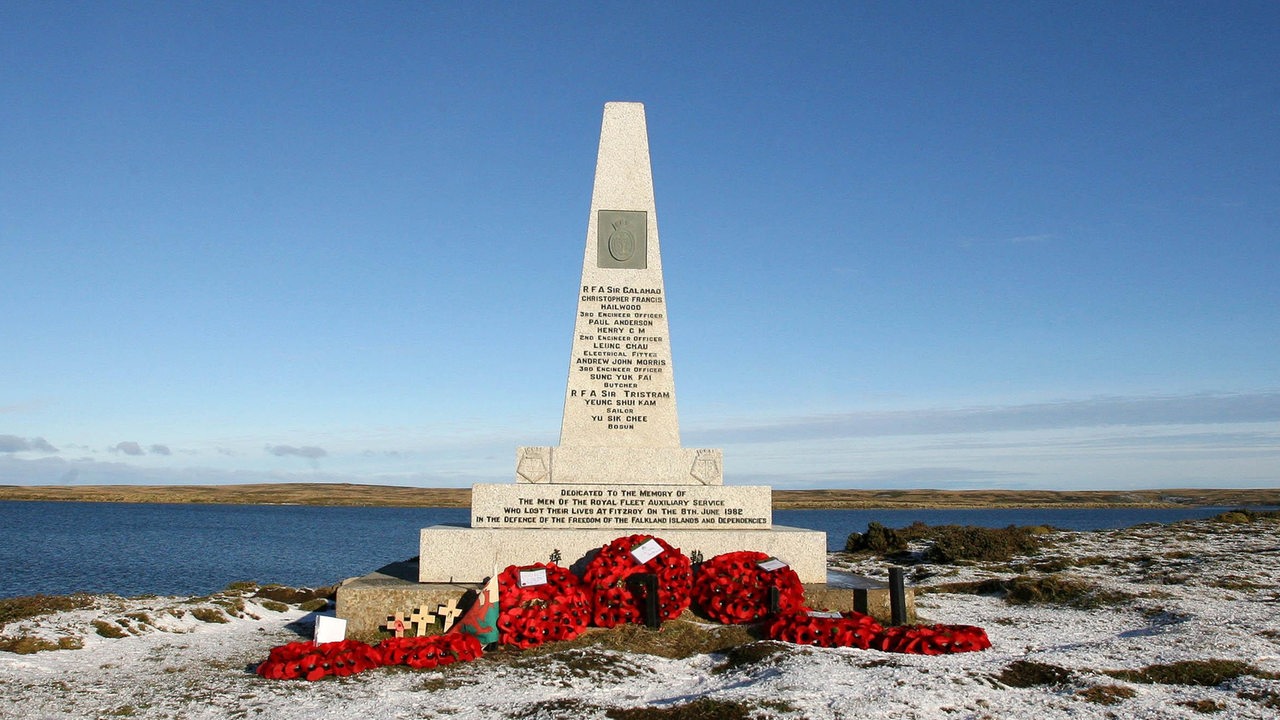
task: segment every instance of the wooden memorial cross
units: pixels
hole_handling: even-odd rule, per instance
[[[400,638],[405,636],[406,624],[406,619],[403,612],[397,612],[393,615],[389,616],[384,626],[387,630],[393,633],[394,637]]]
[[[410,615],[409,619],[413,626],[416,634],[419,637],[425,636],[429,627],[434,625],[436,620],[435,614],[429,611],[426,606],[420,606]]]
[[[446,604],[437,606],[436,614],[440,617],[442,625],[442,632],[448,631],[462,612],[457,603],[457,598],[451,598]]]

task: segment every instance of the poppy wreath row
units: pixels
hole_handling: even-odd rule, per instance
[[[984,650],[992,646],[983,628],[966,625],[928,625],[891,627],[884,630],[873,646],[877,649],[886,651],[912,654],[935,655]]]
[[[329,675],[343,677],[381,666],[402,664],[417,669],[429,669],[456,662],[473,660],[482,654],[481,642],[472,635],[458,632],[432,636],[389,638],[374,646],[355,640],[346,640],[318,645],[312,642],[295,642],[273,648],[269,653],[268,659],[257,667],[256,673],[263,678],[277,680],[300,679],[315,681]]]
[[[267,679],[304,679],[312,682],[328,675],[344,677],[383,665],[379,651],[365,643],[353,640],[316,645],[312,642],[295,642],[273,648],[267,660],[256,668],[257,675]]]
[[[657,598],[659,618],[666,621],[675,618],[689,606],[692,574],[691,561],[683,553],[660,538],[645,534],[637,534],[616,539],[602,548],[588,564],[583,575],[583,580],[592,597],[593,605],[592,623],[597,627],[610,628],[623,623],[638,623],[643,621],[641,611],[643,594],[629,588],[627,580],[633,575],[651,573],[657,576]],[[631,552],[651,540],[661,546],[661,552],[641,563]]]
[[[429,669],[462,661],[469,661],[480,657],[482,653],[481,641],[471,634],[460,632],[452,632],[439,635],[412,637],[395,637],[382,640],[374,649],[379,653],[382,665],[404,665],[416,669]]]
[[[592,614],[592,601],[581,581],[568,570],[553,564],[538,563],[531,566],[509,566],[498,576],[500,608],[498,619],[499,641],[503,644],[525,649],[556,640],[570,640],[578,636],[589,624]],[[545,572],[545,583],[521,586],[522,573],[538,570]]]
[[[771,589],[778,589],[778,613],[785,613],[803,607],[803,586],[794,570],[786,565],[770,571],[761,567],[761,563],[772,559],[764,553],[753,551],[741,551],[722,554],[702,564],[692,591],[692,599],[708,618],[724,624],[741,624],[761,620],[770,615],[769,598]]]
[[[983,650],[992,646],[983,628],[965,625],[899,626],[884,628],[869,616],[857,612],[831,613],[814,613],[805,609],[781,614],[768,626],[769,638],[800,644],[828,647],[852,647],[910,654],[936,655]]]
[[[870,648],[883,631],[883,627],[868,615],[852,611],[838,613],[815,613],[804,608],[779,614],[769,625],[767,630],[769,638],[804,645],[816,645],[822,647],[856,647],[862,649]]]

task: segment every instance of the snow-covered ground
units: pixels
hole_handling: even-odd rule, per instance
[[[1052,535],[1053,546],[1036,556],[997,566],[915,566],[909,576],[924,585],[1046,573],[1094,582],[1101,590],[1127,593],[1086,611],[1057,605],[1012,605],[997,597],[952,593],[925,593],[918,598],[919,614],[935,622],[981,625],[994,645],[985,652],[933,657],[899,655],[871,651],[786,646],[751,662],[731,663],[721,654],[675,659],[578,647],[527,658],[484,659],[427,672],[385,667],[351,677],[314,682],[262,680],[251,672],[272,646],[299,639],[312,618],[294,607],[278,612],[250,599],[223,624],[198,620],[191,610],[215,605],[176,598],[96,598],[94,607],[9,623],[0,636],[80,637],[84,648],[20,655],[0,651],[0,717],[9,718],[409,718],[574,718],[633,717],[618,709],[652,707],[651,717],[682,717],[678,707],[703,698],[699,709],[726,717],[836,718],[1197,718],[1209,713],[1232,718],[1280,718],[1280,681],[1245,674],[1213,687],[1143,683],[1117,679],[1104,672],[1191,660],[1240,660],[1265,673],[1280,673],[1280,521],[1232,525],[1207,521],[1093,533],[1064,532]],[[998,679],[1017,660],[1062,668],[1060,682],[1013,688]],[[92,622],[128,618],[134,632],[115,639],[98,636]],[[882,561],[848,563],[834,555],[831,564],[875,575],[887,571]]]

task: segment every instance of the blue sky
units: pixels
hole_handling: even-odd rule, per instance
[[[557,442],[602,105],[611,99],[646,103],[681,422],[685,445],[725,448],[727,481],[791,487],[1087,488],[1277,486],[1280,472],[1280,6],[1273,2],[767,3],[30,3],[0,3],[0,484],[338,481],[443,486],[514,480],[515,447]]]

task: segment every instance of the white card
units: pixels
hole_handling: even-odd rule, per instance
[[[779,570],[788,567],[787,563],[776,558],[771,557],[758,563],[758,567],[764,571],[771,572]]]
[[[833,619],[839,619],[843,617],[841,613],[837,612],[811,611],[808,611],[807,615],[812,618]]]
[[[519,571],[519,587],[530,587],[544,585],[548,582],[545,568],[525,569]]]
[[[347,620],[325,615],[317,615],[314,631],[314,641],[317,645],[334,642],[339,642],[345,639]]]
[[[632,548],[631,553],[633,557],[638,563],[643,564],[656,557],[664,551],[662,547],[656,540],[652,538]]]

